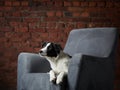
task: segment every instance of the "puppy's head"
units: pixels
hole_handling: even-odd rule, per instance
[[[49,42],[45,42],[42,44],[42,48],[39,53],[40,53],[41,56],[56,57],[57,57],[62,49],[60,45],[58,44],[53,43]]]

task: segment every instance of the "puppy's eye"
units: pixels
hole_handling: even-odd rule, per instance
[[[52,50],[52,46],[50,46],[49,45],[48,50]]]

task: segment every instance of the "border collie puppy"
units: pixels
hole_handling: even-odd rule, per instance
[[[62,51],[62,49],[60,45],[58,44],[53,43],[49,42],[45,42],[42,44],[42,48],[39,53],[40,55],[41,56],[46,58],[49,62],[52,69],[52,71],[51,69],[49,73],[50,75],[50,81],[52,82],[56,82],[56,84],[60,84],[63,80],[64,76],[65,76],[69,73],[68,72],[69,59],[72,57]]]

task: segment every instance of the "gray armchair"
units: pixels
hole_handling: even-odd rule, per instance
[[[64,51],[65,52],[71,55],[72,57],[70,61],[68,76],[66,81],[60,85],[58,85],[54,84],[49,81],[49,75],[45,72],[47,72],[51,69],[49,64],[48,61],[41,57],[37,54],[29,53],[20,53],[19,57],[18,58],[18,71],[17,86],[17,90],[113,90],[114,72],[114,63],[115,51],[117,36],[117,32],[116,28],[87,28],[85,29],[76,29],[71,31],[68,38]]]

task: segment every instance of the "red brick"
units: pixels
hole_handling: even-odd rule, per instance
[[[14,8],[13,7],[7,6],[3,8],[3,12],[5,10],[6,11],[10,11]]]
[[[42,40],[48,39],[49,34],[47,33],[42,33],[41,32],[40,37]]]
[[[114,5],[116,7],[120,7],[120,2],[115,2]]]
[[[14,32],[6,32],[5,35],[6,38],[11,38],[14,34]]]
[[[6,42],[4,43],[5,47],[12,47],[12,43],[10,42]]]
[[[4,27],[0,27],[0,31],[5,32],[12,31],[14,30],[10,27],[6,27],[8,26]]]
[[[55,22],[59,21],[59,18],[57,17],[47,17],[43,19],[44,21],[49,22],[55,21]]]
[[[5,20],[6,22],[5,17],[0,17],[0,21],[5,22]]]
[[[0,12],[0,17],[4,16],[3,15],[3,12]]]
[[[65,23],[64,23],[60,22],[62,23],[57,23],[56,26],[56,28],[59,28],[57,29],[61,28],[65,28]]]
[[[110,22],[110,19],[106,18],[102,17],[104,18],[100,18],[94,17],[96,18],[92,18],[91,21],[94,22]]]
[[[20,6],[20,2],[19,1],[15,1],[11,4],[13,4],[13,6]]]
[[[89,3],[84,1],[85,2],[80,2],[80,5],[83,7],[88,7],[89,5]]]
[[[94,7],[98,4],[96,2],[89,2],[89,7]]]
[[[78,12],[74,12],[73,15],[73,17],[79,17],[80,15],[80,13]]]
[[[73,23],[69,22],[71,23],[66,23],[65,26],[65,28],[71,28],[71,29],[75,27],[75,23]]]
[[[12,16],[16,17],[20,17],[21,15],[22,14],[18,11],[19,12],[14,12],[13,11]]]
[[[23,43],[28,44],[30,43],[29,40],[29,39],[31,36],[29,32],[17,32],[22,34],[21,35],[22,40],[25,40],[25,42]],[[24,34],[23,35],[23,33],[24,33]]]
[[[78,1],[74,1],[73,4],[73,6],[78,7],[76,6],[80,6],[80,2]]]
[[[26,17],[30,16],[30,12],[21,12],[21,17]]]
[[[66,28],[64,31],[67,35],[68,36],[70,32],[72,29],[73,28]]]
[[[55,6],[58,7],[63,6],[63,2],[61,1],[55,1]]]
[[[0,6],[4,6],[5,4],[4,0],[0,1]]]
[[[90,16],[93,17],[106,17],[106,14],[104,13],[98,12],[100,13],[96,12],[94,12],[90,13]],[[107,15],[107,17],[108,17],[108,16]]]
[[[49,11],[48,13],[47,11],[47,16],[50,17],[51,17],[55,16],[55,12],[53,11]]]
[[[32,52],[30,53],[34,52],[34,49],[31,47],[22,47],[17,49],[19,50],[17,51],[22,52]]]
[[[41,18],[35,18],[31,17],[28,17],[24,18],[24,21],[27,22],[40,22]]]
[[[80,16],[83,17],[89,17],[89,13],[87,12],[83,12],[83,14],[82,12]]]
[[[12,2],[10,1],[5,1],[5,6],[12,6]]]
[[[12,21],[8,23],[11,25],[9,26],[14,27],[19,27],[17,26],[23,27],[27,27],[28,26],[27,22],[20,22]]]
[[[84,11],[84,9],[79,7],[68,7],[68,11],[73,12],[75,12],[80,11],[78,12]]]
[[[59,21],[66,22],[73,22],[75,18],[76,19],[78,18],[69,17],[65,18],[67,17],[63,17],[59,19]]]
[[[7,17],[11,17],[12,15],[12,13],[10,12],[4,12],[4,16]]]
[[[31,40],[35,42],[41,42],[45,40],[45,41],[48,40],[48,33],[43,33],[45,32],[41,33],[36,32],[38,33],[34,32],[33,31]]]
[[[48,28],[45,30],[49,33],[62,32],[57,28],[53,29],[49,28]]]
[[[37,28],[32,28],[28,30],[31,32],[46,32],[46,29],[41,27]]]
[[[35,49],[34,47],[34,52],[38,53],[40,51],[40,47],[36,47]]]
[[[19,25],[21,27],[28,27],[28,23],[26,22],[20,22]]]
[[[90,22],[91,18],[90,20],[90,17],[79,17],[77,18],[73,18],[73,20],[71,21],[77,22],[81,21],[82,22]]]
[[[100,12],[106,12],[107,11],[105,7],[104,9],[100,8],[96,7],[97,8],[92,7],[88,8],[85,8],[84,11],[88,12],[92,12],[90,13],[94,12],[98,13],[97,12],[99,13]]]
[[[17,17],[7,17],[7,21],[12,22],[21,22],[21,19],[23,18]]]
[[[28,32],[28,27],[15,27],[15,31],[18,32]]]
[[[7,38],[1,37],[0,39],[0,43],[6,42],[7,40]]]
[[[46,22],[42,22],[38,25],[41,27],[46,27],[47,23]]]
[[[25,47],[30,47],[30,43],[27,39],[27,41],[21,43],[22,46]]]
[[[54,2],[52,1],[48,1],[46,2],[47,6],[53,6],[54,4]]]
[[[49,38],[48,38],[50,42],[58,42],[58,34],[56,33],[49,33]]]
[[[30,45],[33,47],[39,47],[40,49],[40,40],[39,42],[31,41],[30,40]]]
[[[56,27],[56,23],[54,22],[50,22],[48,23],[47,24],[47,28],[52,28],[50,27],[54,28],[53,27],[55,28]]]
[[[21,4],[21,6],[28,6],[29,5],[28,1],[22,1]]]
[[[35,22],[30,22],[28,25],[29,29],[39,28],[37,27],[39,27],[39,23]]]
[[[61,11],[56,11],[56,16],[61,17],[63,16],[63,12]]]
[[[113,7],[114,6],[114,2],[106,2],[106,7]]]
[[[11,50],[7,50],[7,51],[4,55],[5,57],[9,57],[13,56],[13,52],[12,54]]]
[[[64,6],[72,6],[72,3],[69,1],[64,1]]]
[[[4,37],[5,35],[5,33],[4,32],[0,32],[0,37]]]
[[[19,42],[23,41],[20,37],[16,36],[17,37],[11,37],[9,40],[13,42]]]
[[[21,43],[28,40],[30,38],[30,34],[28,32],[25,33],[25,32],[15,32],[9,37],[9,40],[14,43],[16,40],[17,42],[21,42]],[[23,41],[21,42],[21,41]]]
[[[36,12],[37,16],[46,16],[46,12],[37,12],[37,14]]]
[[[85,28],[86,26],[86,24],[82,22],[78,22],[77,24],[76,22],[77,28]]]
[[[100,7],[104,7],[105,6],[105,2],[97,2],[97,6]]]
[[[0,9],[0,11],[4,11],[4,7],[1,6]]]

